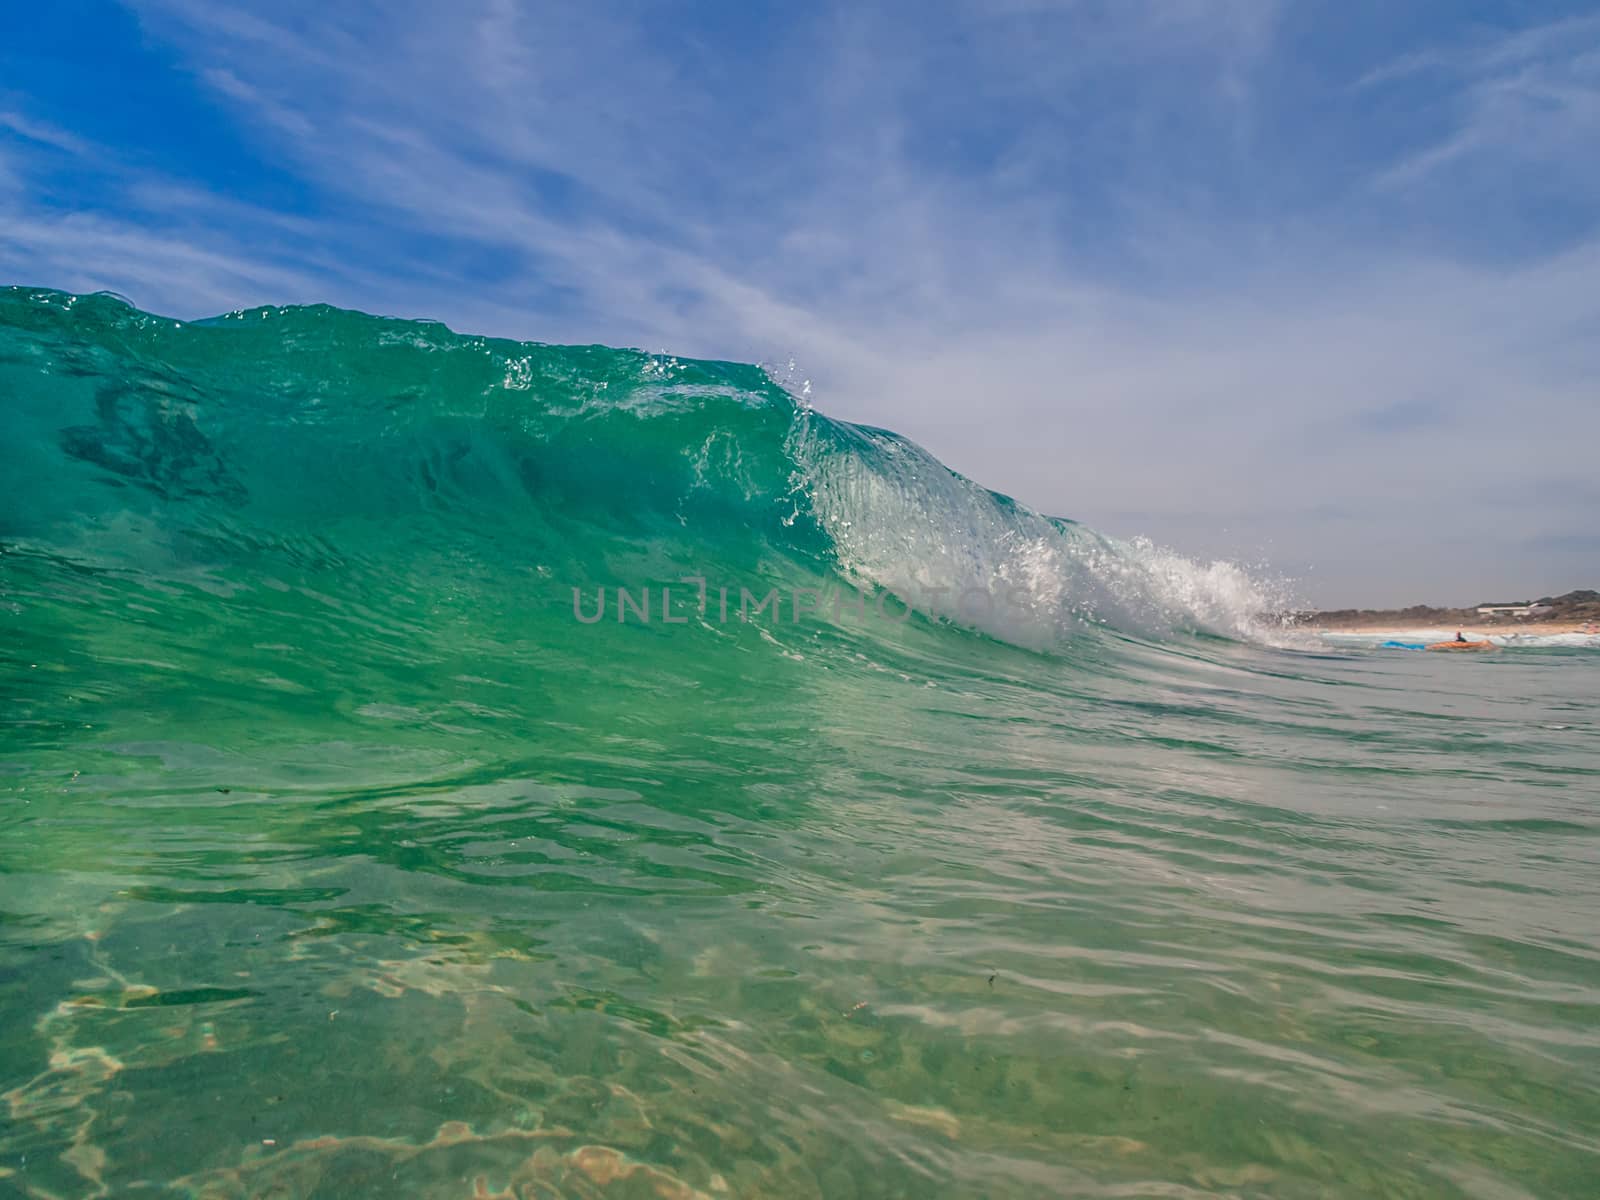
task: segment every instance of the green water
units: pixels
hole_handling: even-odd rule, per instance
[[[1225,579],[1033,515],[942,471],[907,442],[808,414],[752,368],[493,342],[325,310],[267,310],[181,327],[107,301],[13,290],[0,305],[0,427],[11,463],[0,495],[0,1195],[228,1197],[1591,1197],[1600,1167],[1600,655],[1549,649],[1476,656],[1319,652],[1236,641],[1256,600]],[[571,589],[666,584],[686,574],[788,587],[963,577],[961,570],[1032,581],[1034,601],[1012,624],[974,631],[938,612],[885,621],[575,621]]]

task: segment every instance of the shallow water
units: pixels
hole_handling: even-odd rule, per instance
[[[338,375],[324,346],[310,360],[212,347],[201,365],[121,311],[67,318],[31,296],[11,317],[2,399],[22,468],[0,535],[0,1187],[28,1196],[374,1197],[1587,1196],[1600,1172],[1600,655],[1525,649],[1478,657],[1270,648],[1209,635],[1161,596],[1114,594],[1126,625],[1055,609],[1022,630],[1055,638],[1042,653],[919,615],[904,624],[574,621],[570,586],[669,579],[707,561],[732,576],[818,583],[843,567],[827,542],[845,495],[862,505],[899,477],[871,460],[823,505],[754,458],[785,441],[739,409],[685,434],[683,409],[662,403],[638,426],[535,430],[450,411],[404,367],[381,394],[433,412],[350,449],[339,414],[286,403],[266,435],[215,380],[255,380],[269,399]],[[634,359],[546,368],[562,385],[654,369]],[[872,543],[855,511],[856,553],[922,552],[899,528]],[[1004,567],[1015,523],[982,551]],[[671,505],[649,499],[699,469]],[[946,561],[978,553],[943,533]],[[726,452],[698,453],[743,420]]]

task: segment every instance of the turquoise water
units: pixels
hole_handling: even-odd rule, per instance
[[[0,1195],[208,1197],[1584,1197],[1600,1176],[1600,654],[1551,648],[1470,657],[1298,646],[1262,618],[1276,592],[1243,574],[1036,515],[949,473],[907,441],[811,413],[756,369],[616,351],[499,342],[323,308],[260,310],[182,325],[102,297],[0,292],[0,789]],[[656,596],[651,620],[617,604],[616,589]],[[740,621],[740,589],[781,603]]]

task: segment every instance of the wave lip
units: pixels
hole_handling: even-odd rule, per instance
[[[930,615],[972,626],[1006,641],[1044,649],[1090,626],[1109,626],[1130,633],[1159,637],[1196,632],[1257,641],[1290,640],[1277,614],[1291,610],[1289,584],[1226,561],[1199,562],[1144,539],[1114,540],[1070,519],[1042,515],[949,469],[920,447],[897,434],[800,413],[789,442],[801,484],[815,517],[832,541],[843,573],[891,590],[911,602],[935,596]]]

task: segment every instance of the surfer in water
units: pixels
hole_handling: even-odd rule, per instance
[[[1466,643],[1468,639],[1465,638],[1462,631],[1458,630],[1454,640],[1458,643]]]

